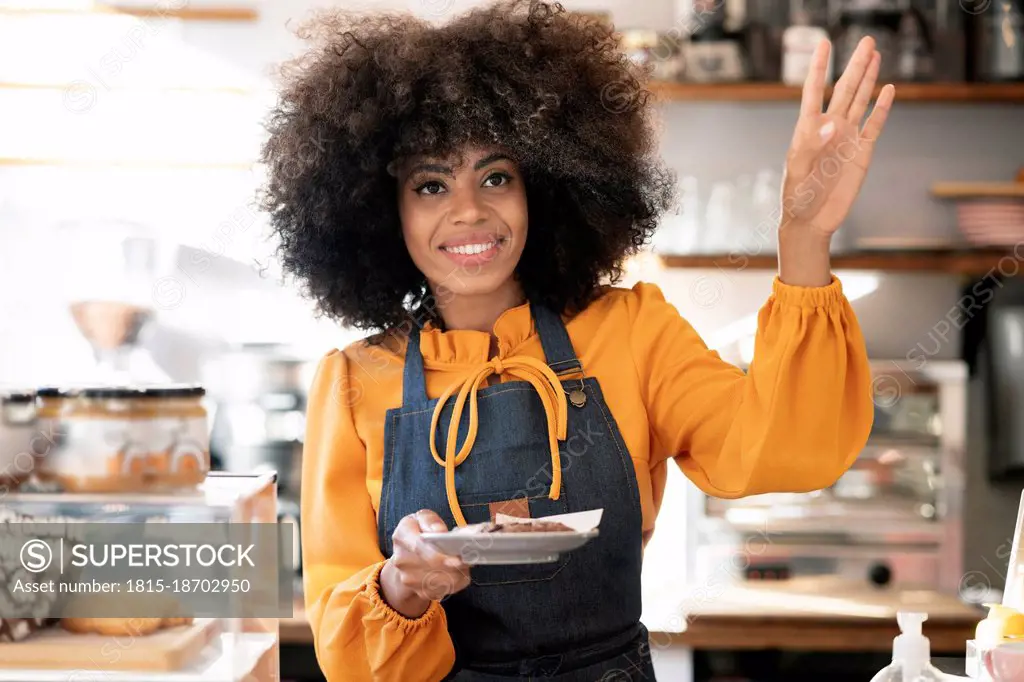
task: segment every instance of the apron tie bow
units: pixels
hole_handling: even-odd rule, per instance
[[[453,383],[439,399],[432,416],[430,432],[430,449],[435,462],[444,467],[447,497],[451,511],[459,527],[468,525],[458,502],[455,481],[455,470],[468,456],[475,442],[478,426],[477,391],[491,375],[501,375],[505,372],[532,385],[540,397],[546,417],[552,469],[552,480],[548,497],[553,500],[559,499],[561,484],[561,469],[558,442],[565,439],[567,427],[567,400],[558,377],[548,365],[533,358],[524,356],[502,359],[496,357],[473,369],[465,379]],[[444,459],[439,456],[436,445],[436,434],[441,414],[448,400],[458,390],[448,430]],[[456,454],[458,429],[467,399],[469,403],[469,424],[465,442]]]

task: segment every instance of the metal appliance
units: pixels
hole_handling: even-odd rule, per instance
[[[294,564],[301,573],[299,513],[302,452],[305,428],[306,400],[316,362],[291,354],[287,347],[277,344],[245,344],[219,356],[204,366],[203,375],[212,404],[209,408],[212,416],[211,457],[213,468],[235,473],[251,474],[273,471],[277,473],[279,521],[294,524]]]
[[[975,79],[981,81],[1018,81],[1024,79],[1024,0],[1000,0],[974,16],[973,49],[972,53]]]
[[[286,347],[278,344],[243,344],[207,363],[203,370],[204,384],[212,401],[211,455],[223,470],[240,473],[274,470],[278,475],[279,492],[286,496],[298,496],[305,423],[306,399],[313,366],[309,360],[292,355]]]
[[[737,500],[713,499],[703,495],[693,507],[697,520],[695,569],[698,579],[736,580],[779,579],[801,575],[832,575],[882,585],[894,584],[956,591],[962,576],[962,506],[964,491],[962,460],[965,447],[967,370],[963,362],[922,360],[873,362],[876,413],[874,426],[867,445],[849,471],[831,488],[809,493],[759,495]]]
[[[987,391],[987,423],[990,442],[988,467],[990,476],[995,480],[1018,479],[1024,474],[1024,421],[1021,417],[1024,381],[1024,305],[1019,299],[1020,292],[1016,291],[1019,300],[998,298],[992,302],[987,313],[986,329],[987,361],[983,366]]]

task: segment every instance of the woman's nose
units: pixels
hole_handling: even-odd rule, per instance
[[[476,192],[470,191],[453,193],[453,203],[450,215],[452,222],[458,224],[474,225],[486,219],[487,210],[482,200]]]

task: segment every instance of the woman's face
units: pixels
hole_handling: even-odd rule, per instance
[[[527,234],[527,207],[525,190],[517,164],[497,149],[468,149],[457,160],[421,157],[408,160],[399,171],[399,209],[405,243],[415,265],[425,276],[436,296],[449,292],[455,295],[480,295],[492,293],[510,282],[524,247]]]

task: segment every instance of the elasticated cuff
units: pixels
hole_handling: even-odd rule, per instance
[[[788,285],[782,282],[780,278],[776,276],[773,283],[773,297],[778,304],[808,308],[831,307],[841,303],[844,299],[841,282],[833,273],[830,284],[819,287],[807,287]]]
[[[381,562],[366,580],[365,591],[369,598],[375,615],[379,614],[388,622],[398,627],[402,632],[407,634],[428,627],[444,613],[439,601],[431,601],[430,605],[425,613],[419,617],[414,619],[407,617],[397,611],[388,604],[383,597],[380,584],[380,575],[386,562]]]

